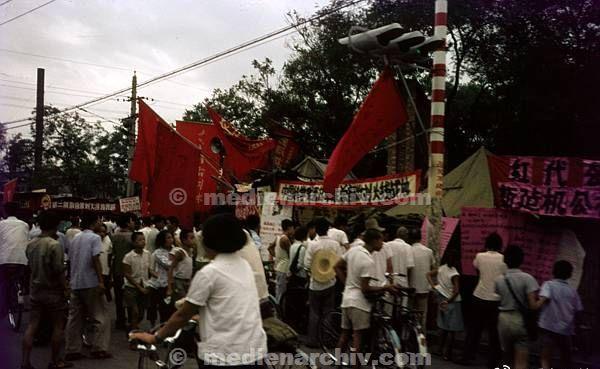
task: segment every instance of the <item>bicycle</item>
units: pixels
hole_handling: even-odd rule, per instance
[[[22,284],[19,278],[14,278],[9,282],[7,291],[8,311],[8,317],[9,325],[14,332],[19,332],[22,321],[22,317],[24,309],[24,301]]]
[[[425,337],[420,330],[420,326],[418,322],[418,313],[396,303],[396,297],[391,301],[386,301],[384,295],[380,294],[376,296],[371,313],[371,323],[361,348],[362,352],[371,353],[368,364],[373,368],[387,368],[391,366],[378,360],[384,357],[393,357],[391,367],[395,368],[424,367],[420,363],[427,358],[427,351]],[[340,362],[336,356],[336,348],[341,332],[342,313],[337,309],[324,315],[320,320],[318,334],[321,346],[337,365],[347,365],[348,363]],[[401,295],[409,296],[414,293],[414,289],[402,288]],[[385,304],[391,304],[393,308],[392,316],[385,313]],[[418,354],[415,361],[406,360],[408,353]],[[398,324],[394,324],[393,317],[402,316],[404,320]],[[395,326],[399,326],[401,334],[397,333]],[[420,356],[423,360],[419,360]]]

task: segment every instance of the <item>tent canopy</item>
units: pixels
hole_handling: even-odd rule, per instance
[[[315,157],[307,156],[298,164],[293,168],[301,179],[310,181],[317,180],[322,180],[326,171],[327,164],[314,158]],[[354,179],[356,178],[351,171],[344,179]]]
[[[442,200],[442,205],[445,216],[455,217],[460,215],[462,207],[469,207],[490,208],[494,208],[494,197],[489,170],[487,156],[492,154],[482,146],[481,148],[448,174],[444,176],[444,194]],[[426,215],[430,213],[429,206],[423,205],[399,205],[385,212],[385,214],[392,216],[410,214],[419,214]]]

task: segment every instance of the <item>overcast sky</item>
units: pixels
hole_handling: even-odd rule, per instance
[[[0,26],[0,122],[28,117],[35,104],[36,68],[45,68],[46,90],[45,103],[65,107],[88,101],[93,97],[112,92],[131,85],[132,72],[136,69],[139,82],[188,64],[287,25],[286,13],[294,9],[308,17],[329,0],[59,0],[16,20]],[[208,96],[213,88],[227,88],[252,71],[251,60],[271,57],[278,71],[291,52],[286,45],[290,40],[290,36],[271,42],[140,90],[139,95],[156,99],[152,107],[169,122],[181,118],[184,110]],[[108,119],[116,120],[129,114],[129,103],[110,100],[85,109]],[[43,4],[49,0],[13,0],[0,7],[0,23]],[[62,61],[55,58],[100,65],[104,67]],[[8,131],[29,133],[28,127]],[[82,112],[92,120],[98,120]],[[21,53],[39,55],[43,58]]]

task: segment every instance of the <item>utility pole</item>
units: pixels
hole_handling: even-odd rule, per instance
[[[446,47],[445,43],[433,52],[431,109],[430,151],[428,183],[428,191],[431,201],[431,212],[429,218],[431,225],[431,231],[428,231],[428,245],[434,252],[437,258],[442,257],[439,255],[442,225],[442,207],[444,164],[444,136],[445,102],[446,64]],[[447,0],[435,0],[434,36],[440,37],[445,41],[447,36]]]
[[[134,153],[135,143],[135,139],[136,117],[137,113],[136,109],[137,105],[137,78],[134,70],[134,74],[132,78],[132,92],[130,100],[131,104],[130,116],[127,120],[128,138],[129,143],[128,148],[128,174],[131,169]],[[126,196],[130,197],[134,195],[134,182],[128,178],[127,189]]]
[[[43,122],[44,112],[44,82],[45,70],[42,68],[37,68],[37,86],[36,109],[35,130],[34,153],[34,186],[36,186],[40,183],[41,175],[43,151],[43,133],[44,126]]]

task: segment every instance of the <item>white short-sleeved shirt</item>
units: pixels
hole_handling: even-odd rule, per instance
[[[500,276],[505,274],[507,270],[507,266],[504,262],[504,257],[501,253],[494,251],[488,251],[486,252],[478,253],[473,262],[474,267],[479,270],[479,281],[474,291],[473,295],[480,299],[488,301],[500,301],[500,296],[495,293],[495,280]]]
[[[28,224],[12,216],[0,221],[0,265],[5,264],[17,264],[26,265],[28,264],[28,260],[26,256],[26,249],[29,241],[28,238],[29,228]]]
[[[313,257],[318,251],[325,249],[331,250],[337,254],[341,257],[343,253],[338,242],[332,239],[327,236],[320,236],[317,241],[309,241],[305,256],[304,264],[307,269],[311,269]],[[309,289],[315,291],[320,291],[335,286],[335,276],[329,281],[325,283],[318,282],[311,277],[309,285]]]
[[[394,283],[398,284],[404,287],[408,287],[408,271],[416,266],[415,264],[412,247],[402,239],[398,238],[385,244],[391,250],[392,256],[392,260],[393,272],[405,275],[403,276],[394,276]]]
[[[123,259],[123,264],[131,266],[131,274],[132,278],[143,286],[148,286],[149,278],[149,269],[151,265],[151,255],[148,251],[144,249],[140,255],[133,250],[127,253]],[[126,277],[124,283],[128,287],[135,287],[133,284],[132,285]]]
[[[371,311],[371,304],[367,299],[364,294],[361,287],[362,278],[373,278],[375,274],[375,262],[372,256],[367,249],[362,246],[358,246],[351,249],[341,257],[347,262],[347,271],[346,282],[341,305],[342,308],[352,307],[369,312]]]
[[[454,285],[452,281],[452,277],[459,276],[459,274],[456,268],[447,266],[446,263],[438,268],[438,272],[437,277],[438,285],[436,288],[444,297],[449,298],[452,296],[454,289]],[[455,302],[461,301],[461,297],[459,293],[454,301]]]
[[[102,251],[100,255],[100,260],[102,268],[102,274],[106,276],[110,274],[110,269],[108,261],[109,255],[112,254],[112,242],[109,236],[107,236],[102,239]]]
[[[92,288],[97,287],[99,283],[94,264],[93,257],[101,254],[102,250],[102,244],[101,237],[88,229],[81,232],[74,237],[70,243],[69,249],[70,271],[70,285],[73,290]]]
[[[345,245],[349,244],[349,241],[346,233],[342,230],[333,227],[328,230],[327,236],[332,239],[338,242],[343,249],[343,252],[347,251],[346,250],[344,246]]]
[[[198,358],[208,365],[247,365],[252,364],[265,356],[267,352],[267,338],[262,326],[258,295],[251,267],[245,260],[237,254],[218,254],[212,262],[197,272],[193,279],[186,298],[189,303],[199,306],[200,326],[200,342],[198,342]]]
[[[420,243],[415,243],[412,247],[413,254],[415,265],[416,266],[410,270],[410,287],[415,288],[417,293],[428,293],[430,290],[430,286],[427,277],[427,273],[430,272],[435,262],[432,250]]]
[[[183,253],[184,256],[182,260],[180,260],[174,270],[173,275],[176,278],[180,279],[191,280],[193,273],[193,259],[184,248],[180,247],[173,247],[169,253],[171,255],[177,258],[177,253]]]
[[[263,265],[260,253],[250,235],[246,232],[247,241],[243,248],[236,253],[247,261],[251,268],[253,273],[259,299],[263,299],[268,298],[269,292]]]
[[[377,281],[372,280],[371,285],[376,286],[384,286],[389,283],[385,275],[387,271],[387,260],[392,258],[392,252],[390,248],[384,243],[380,251],[373,251],[372,258],[375,264],[375,273],[373,277],[377,279]]]

